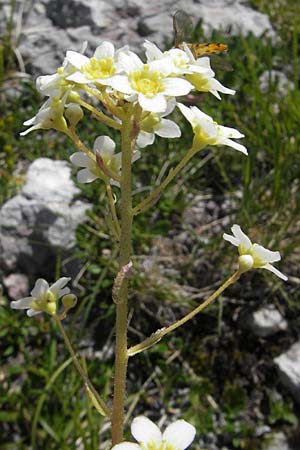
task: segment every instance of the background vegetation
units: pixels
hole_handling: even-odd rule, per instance
[[[203,442],[209,444],[216,434],[219,448],[255,450],[263,448],[258,429],[268,424],[274,431],[283,429],[299,449],[299,407],[278,381],[272,360],[299,337],[299,202],[300,151],[299,26],[296,1],[267,1],[252,0],[253,6],[269,14],[278,35],[277,39],[225,36],[216,32],[212,39],[228,43],[230,51],[227,57],[235,70],[226,73],[216,67],[217,76],[224,84],[237,90],[237,94],[220,102],[206,94],[193,99],[197,105],[221,123],[235,127],[245,134],[249,154],[248,159],[227,148],[208,149],[204,158],[193,161],[154,208],[137,220],[134,231],[134,245],[138,267],[133,282],[135,290],[131,300],[136,310],[131,320],[131,343],[135,342],[189,309],[232,272],[235,263],[234,252],[221,242],[223,224],[239,223],[264,245],[280,250],[283,256],[282,271],[290,276],[290,283],[283,285],[268,273],[250,273],[197,320],[130,362],[129,370],[128,419],[146,411],[151,411],[151,418],[182,416],[194,423]],[[0,396],[1,449],[73,449],[96,450],[107,442],[107,423],[99,417],[86,398],[56,329],[47,316],[37,321],[11,310],[4,290],[0,302],[0,329],[1,343]],[[80,280],[81,290],[79,306],[70,318],[68,326],[72,341],[78,346],[94,382],[109,396],[112,378],[114,309],[109,295],[115,268],[116,249],[107,234],[108,230],[103,217],[105,212],[104,193],[98,203],[98,184],[91,186],[81,186],[82,196],[95,204],[87,223],[78,229],[78,256],[85,265],[85,276]],[[0,199],[2,204],[17,193],[21,186],[29,163],[42,156],[58,159],[68,159],[73,146],[63,137],[53,132],[33,133],[24,138],[18,137],[24,121],[35,114],[41,101],[30,78],[15,74],[20,71],[15,55],[10,22],[0,42],[0,89],[2,114],[0,120]],[[151,273],[143,271],[143,263],[151,258],[154,246],[166,244],[160,237],[173,236],[179,229],[191,234],[182,219],[182,212],[199,192],[208,203],[212,198],[219,209],[216,220],[219,228],[208,224],[194,233],[181,258],[171,249],[160,249],[159,264],[179,258],[175,279],[158,270]],[[189,125],[181,121],[183,138],[168,142],[157,139],[154,146],[143,151],[143,156],[136,166],[136,182],[144,186],[153,185],[165,162],[178,160],[189,144],[191,137]],[[265,339],[254,337],[242,329],[236,319],[238,312],[274,302],[289,321],[289,331]],[[278,79],[271,78],[267,92],[262,93],[259,78],[267,70],[282,71],[293,84],[282,94],[278,88]],[[107,132],[87,116],[81,130],[83,138],[92,145],[94,137]],[[197,295],[191,299],[177,286],[193,288]],[[204,39],[200,23],[195,32],[194,40]],[[59,263],[54,278],[59,275]],[[14,95],[19,89],[22,95]]]

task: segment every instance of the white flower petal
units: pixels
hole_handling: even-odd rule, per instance
[[[153,43],[147,40],[146,40],[143,45],[143,46],[146,50],[145,54],[146,52],[147,61],[150,62],[163,57],[163,52]]]
[[[173,78],[167,78],[163,80],[164,88],[164,93],[165,95],[176,96],[186,95],[193,89],[193,85],[189,82],[180,78],[175,77]]]
[[[111,87],[116,90],[123,93],[128,94],[134,94],[135,92],[132,88],[130,84],[127,76],[123,75],[117,75],[113,77],[112,78],[110,84]]]
[[[90,163],[90,159],[87,155],[82,152],[76,152],[70,156],[70,160],[75,166],[82,167],[88,167],[89,163]]]
[[[144,416],[139,416],[134,419],[131,426],[131,431],[134,438],[140,443],[147,445],[148,442],[155,442],[160,443],[162,439],[162,435],[159,429],[156,424],[154,424],[151,420]]]
[[[71,279],[70,277],[60,277],[55,283],[50,286],[50,291],[54,293],[54,294],[58,294],[58,291],[64,288],[66,285]]]
[[[132,156],[132,161],[133,163],[137,161],[141,156],[141,152],[139,150],[135,150]]]
[[[141,447],[137,444],[125,441],[119,444],[115,444],[117,445],[113,446],[111,450],[141,450]]]
[[[94,56],[95,58],[100,59],[113,58],[114,56],[114,46],[111,42],[105,41],[97,47],[95,51]]]
[[[224,233],[223,235],[223,239],[238,247],[239,245],[239,240],[236,238],[228,234]]]
[[[231,139],[220,137],[219,139],[218,137],[217,145],[224,145],[229,146],[233,148],[238,151],[242,152],[243,154],[248,155],[248,152],[246,147],[241,144],[237,143]]]
[[[83,55],[80,53],[73,51],[67,51],[66,56],[66,60],[70,63],[75,67],[79,69],[83,66],[90,63],[90,59],[84,55]]]
[[[63,297],[65,295],[69,294],[71,292],[69,288],[67,287],[64,288],[59,290],[58,290],[57,294],[58,298]]]
[[[278,251],[273,251],[269,250],[258,244],[254,244],[252,248],[252,254],[254,258],[258,258],[260,260],[265,263],[272,263],[281,260],[280,252]]]
[[[13,309],[25,309],[29,308],[33,300],[33,297],[24,297],[26,298],[22,298],[16,301],[12,301],[10,304],[10,307]]]
[[[177,103],[177,105],[181,112],[192,125],[195,118],[195,116],[193,110],[192,110],[183,104],[179,103]]]
[[[38,279],[36,282],[34,287],[32,291],[31,292],[32,297],[36,298],[37,299],[41,298],[45,295],[49,288],[49,285],[47,281],[43,279]]]
[[[167,103],[166,99],[163,94],[158,94],[151,98],[149,98],[143,95],[144,94],[139,94],[138,98],[141,106],[143,110],[152,112],[157,113],[161,112],[165,112],[167,107]]]
[[[88,168],[80,170],[77,174],[77,178],[78,182],[83,183],[89,183],[95,180],[99,177],[91,172]]]
[[[242,231],[240,226],[236,224],[234,224],[231,229],[233,233],[234,236],[238,239],[239,243],[239,244],[242,248],[242,252],[245,253],[252,247],[252,243],[248,236]]]
[[[210,58],[206,56],[207,57],[202,57],[198,58],[195,62],[195,66],[196,65],[203,68],[211,70]],[[214,73],[213,74],[214,76]]]
[[[177,138],[181,136],[181,131],[178,125],[174,122],[170,120],[166,119],[161,119],[159,126],[155,131],[156,134],[161,137],[168,138]]]
[[[245,135],[241,133],[237,130],[233,128],[224,126],[218,125],[219,130],[221,135],[228,138],[232,139],[241,138],[245,137]]]
[[[118,61],[118,66],[122,69],[128,74],[135,71],[143,69],[143,63],[139,57],[134,53],[130,51],[129,52],[123,53],[123,52],[119,54]]]
[[[113,154],[115,150],[115,142],[108,136],[100,136],[95,139],[94,146],[93,145],[94,153],[96,150],[100,150],[100,154],[102,150],[111,155],[113,155]]]
[[[172,445],[175,449],[182,450],[186,449],[190,445],[194,439],[196,432],[195,427],[187,422],[183,420],[177,420],[177,421],[168,426],[163,434],[163,438],[167,443]]]
[[[66,77],[66,80],[71,81],[73,81],[80,84],[90,83],[92,81],[89,79],[83,74],[79,72],[76,72]]]
[[[219,94],[216,90],[211,90],[213,89],[209,90],[209,92],[213,95],[219,100],[221,100],[221,96]]]
[[[236,91],[228,88],[224,86],[217,80],[213,78],[209,80],[208,84],[210,88],[216,90],[225,94],[234,95]]]
[[[28,309],[27,311],[27,315],[28,317],[32,317],[42,313],[44,311],[36,311],[32,309]]]
[[[285,281],[289,280],[288,279],[288,277],[281,272],[276,268],[270,264],[266,264],[266,265],[260,268],[268,270],[273,273],[280,278]]]
[[[137,146],[141,148],[144,148],[149,145],[152,145],[155,139],[155,134],[153,133],[149,133],[144,131],[140,131],[140,132],[138,135],[136,142]]]

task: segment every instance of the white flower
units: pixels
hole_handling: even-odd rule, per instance
[[[204,92],[209,92],[219,99],[221,98],[218,92],[226,94],[234,95],[236,90],[229,89],[222,85],[219,81],[214,78],[215,74],[210,65],[210,61],[209,57],[201,57],[196,60],[193,54],[187,45],[184,42],[183,46],[185,52],[189,58],[190,62],[190,68],[194,72],[189,74],[187,71],[186,77],[193,85],[197,91]],[[196,70],[197,67],[202,70]]]
[[[231,229],[234,236],[224,233],[223,237],[225,240],[238,247],[239,255],[239,269],[241,273],[249,270],[253,268],[260,268],[268,270],[272,272],[285,281],[289,279],[271,264],[281,259],[279,251],[271,251],[256,243],[253,244],[249,238],[241,229],[240,225],[234,224]]]
[[[76,72],[68,76],[67,80],[82,84],[89,83],[98,83],[104,85],[110,85],[111,81],[118,70],[117,63],[118,54],[123,51],[126,51],[127,47],[122,48],[116,52],[112,43],[105,41],[97,47],[92,58],[86,56],[74,51],[67,51],[66,60],[77,69]]]
[[[192,84],[182,78],[172,77],[170,75],[173,66],[169,58],[149,62],[149,64],[144,64],[135,53],[129,51],[120,53],[119,58],[119,67],[128,75],[116,75],[112,80],[111,85],[114,89],[127,95],[127,100],[131,102],[137,101],[144,111],[148,111],[156,113],[167,111],[167,97],[174,97],[188,94],[192,88]]]
[[[114,446],[112,450],[184,450],[191,444],[194,439],[196,431],[194,426],[183,420],[178,420],[167,427],[165,431],[162,434],[160,430],[151,420],[144,416],[139,416],[133,420],[131,427],[131,431],[134,438],[137,440],[138,444],[127,442],[123,442]]]
[[[181,131],[178,125],[174,122],[168,119],[164,119],[165,116],[171,113],[176,105],[176,101],[169,101],[166,112],[162,113],[147,113],[144,119],[142,117],[140,124],[140,131],[138,135],[136,143],[138,147],[143,148],[154,143],[155,138],[155,134],[161,137],[166,138],[177,138],[181,136]]]
[[[49,285],[47,281],[43,279],[38,279],[35,284],[30,297],[22,298],[16,301],[12,301],[10,305],[12,309],[27,309],[27,315],[30,317],[34,316],[43,312],[45,312],[51,315],[55,314],[57,309],[57,300],[63,296],[69,294],[70,290],[69,288],[65,287],[66,285],[72,278],[62,277],[49,287]]]
[[[219,99],[222,99],[217,91],[227,94],[234,95],[235,91],[227,88],[214,78],[215,74],[210,65],[210,59],[207,57],[201,57],[196,60],[193,54],[187,45],[183,43],[183,50],[177,48],[173,48],[167,51],[163,52],[154,44],[148,41],[146,41],[143,45],[146,49],[146,54],[148,62],[167,58],[169,61],[170,73],[175,74],[186,75],[186,79],[191,82],[196,90],[203,92],[210,92]]]
[[[98,136],[94,142],[93,151],[95,155],[98,152],[106,168],[111,172],[117,176],[119,176],[121,171],[121,153],[115,154],[115,143],[109,136]],[[104,179],[110,178],[101,170],[96,161],[84,153],[80,152],[75,152],[70,158],[71,162],[78,167],[83,167],[83,169],[78,172],[77,177],[78,182],[83,183],[89,183],[97,179],[106,180]],[[136,161],[140,156],[140,152],[136,151],[133,155],[132,162]],[[119,185],[119,183],[111,179],[111,184]]]
[[[229,146],[247,155],[247,151],[246,147],[232,140],[232,139],[238,139],[244,137],[237,129],[222,126],[213,121],[213,118],[199,110],[197,107],[191,107],[189,108],[184,105],[179,103],[178,106],[181,112],[191,124],[194,132],[194,147],[200,149],[208,145],[216,145],[214,146],[224,145]]]
[[[54,97],[49,98],[42,106],[36,115],[32,118],[24,122],[23,125],[31,127],[20,133],[21,136],[25,136],[32,131],[40,129],[51,129],[51,128],[67,133],[68,131],[68,127],[65,118],[63,117],[65,104],[68,93],[67,91],[62,99]]]
[[[61,98],[68,89],[70,93],[70,88],[74,88],[76,86],[65,78],[70,75],[77,69],[72,65],[65,59],[62,66],[58,68],[56,73],[49,75],[39,76],[36,81],[36,85],[37,89],[41,94],[52,97]],[[78,95],[76,92],[73,93]]]

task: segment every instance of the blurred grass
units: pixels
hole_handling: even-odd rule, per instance
[[[138,219],[134,228],[134,244],[137,254],[148,254],[155,236],[167,234],[171,223],[179,227],[188,192],[208,192],[222,199],[229,195],[237,200],[238,208],[231,220],[239,223],[255,237],[265,236],[263,244],[281,250],[284,255],[283,271],[296,276],[299,244],[300,109],[299,80],[299,29],[295,19],[295,2],[285,0],[268,2],[252,0],[254,6],[270,15],[280,38],[275,41],[249,36],[230,37],[214,32],[213,40],[229,43],[229,58],[235,71],[226,73],[216,70],[218,79],[238,93],[219,102],[210,95],[199,95],[195,103],[222,124],[236,128],[245,134],[244,144],[250,149],[248,159],[229,148],[215,148],[206,153],[214,155],[198,170],[194,169],[203,162],[198,158],[189,165],[184,185],[173,184],[160,200],[154,220],[153,210]],[[279,402],[274,402],[270,392],[278,386],[272,376],[261,389],[265,406],[260,416],[252,411],[253,403],[248,398],[251,385],[243,386],[242,368],[244,360],[251,352],[243,340],[249,338],[237,333],[229,337],[219,329],[217,303],[205,317],[204,323],[191,325],[188,336],[186,328],[131,363],[128,403],[133,405],[139,396],[132,392],[148,380],[148,390],[141,390],[139,411],[148,410],[160,415],[159,397],[168,415],[175,414],[184,406],[184,417],[194,423],[202,435],[216,431],[213,417],[216,412],[212,398],[218,398],[225,425],[217,432],[226,435],[230,449],[258,449],[261,443],[253,439],[255,427],[268,422],[273,428],[283,425],[287,431],[294,428],[297,423],[297,409],[288,394]],[[45,318],[37,322],[8,309],[7,298],[3,294],[0,305],[1,351],[3,362],[0,374],[0,423],[3,427],[0,449],[72,449],[97,450],[100,444],[99,428],[106,423],[91,409],[54,326]],[[96,339],[96,350],[112,341],[114,309],[110,299],[111,280],[115,269],[116,249],[109,237],[105,220],[104,192],[99,196],[99,185],[81,186],[84,197],[96,204],[88,222],[77,229],[78,255],[86,264],[80,304],[69,321],[72,341]],[[12,24],[8,23],[7,34],[0,42],[0,88],[3,113],[0,120],[0,159],[1,163],[0,202],[4,202],[17,193],[24,180],[28,163],[42,156],[65,160],[73,150],[70,142],[55,132],[33,133],[21,139],[22,122],[35,114],[41,101],[31,82],[22,81],[22,96],[8,96],[2,88],[7,73],[17,68],[11,43]],[[177,161],[188,147],[192,137],[189,125],[175,111],[184,134],[180,140],[156,140],[154,147],[143,149],[143,157],[135,165],[137,182],[142,186],[154,185],[162,167],[170,160]],[[262,276],[257,275],[249,296],[255,298],[258,289],[262,296],[283,300],[292,311],[299,311],[299,295],[295,286],[284,290],[268,276],[269,288],[262,289]],[[88,370],[94,383],[110,395],[112,357],[108,356],[101,360],[87,359]],[[277,80],[271,79],[266,93],[261,93],[259,77],[266,71],[279,70],[295,85],[279,97]],[[207,246],[219,278],[231,271],[230,267],[224,267],[223,247],[220,236],[215,236]],[[92,146],[94,136],[107,133],[104,127],[86,117],[81,128],[82,138]],[[155,324],[141,317],[144,311],[137,311],[135,330],[148,336]],[[224,380],[219,372],[225,363],[219,362],[222,352],[232,359],[233,367],[229,380]],[[158,286],[153,288],[156,298],[155,308],[169,300],[173,293]],[[232,310],[227,306],[222,313],[226,327]],[[276,346],[265,350],[267,362],[277,350]],[[194,40],[204,40],[200,25],[195,32]],[[145,290],[142,279],[137,278],[134,283],[139,291]],[[189,393],[173,396],[189,386]],[[146,193],[136,193],[136,200]],[[102,441],[108,437],[105,432],[101,436]]]

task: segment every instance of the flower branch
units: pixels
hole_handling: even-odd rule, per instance
[[[182,318],[175,322],[169,326],[156,331],[156,332],[142,342],[128,349],[128,357],[133,356],[149,348],[155,344],[159,341],[165,336],[179,327],[183,325],[194,317],[202,311],[209,305],[222,293],[231,285],[236,282],[239,278],[241,274],[239,271],[237,271],[218,288],[210,297],[197,307],[189,313]]]

